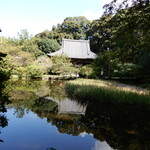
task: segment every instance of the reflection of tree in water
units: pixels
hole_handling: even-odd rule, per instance
[[[9,103],[8,99],[7,94],[2,92],[4,87],[4,85],[2,81],[0,81],[0,128],[3,128],[8,125],[8,122],[6,116],[3,114],[7,111],[5,105]],[[0,142],[2,142],[4,141],[0,139]]]
[[[57,114],[49,116],[47,114],[47,120],[57,127],[60,132],[74,135],[78,135],[82,132],[92,133],[96,139],[100,140],[101,141],[107,141],[107,142],[112,148],[120,150],[128,149],[129,150],[148,150],[150,146],[150,117],[149,119],[150,110],[146,109],[146,108],[130,106],[106,105],[105,104],[101,105],[92,103],[87,106],[86,116],[80,115],[65,115]]]
[[[93,102],[87,102],[86,115],[66,114],[58,114],[58,106],[54,101],[45,99],[45,96],[50,96],[56,99],[61,95],[64,95],[62,91],[63,87],[62,84],[60,87],[54,86],[54,87],[49,83],[49,90],[43,92],[39,89],[48,89],[43,87],[48,85],[46,84],[41,86],[42,88],[32,90],[30,86],[30,91],[28,89],[26,94],[30,95],[28,98],[25,94],[25,90],[23,95],[25,98],[14,99],[18,97],[17,96],[18,90],[24,89],[23,87],[13,91],[12,98],[13,102],[11,105],[20,111],[19,108],[24,108],[32,111],[36,113],[39,117],[48,119],[46,120],[56,126],[61,133],[65,133],[74,135],[78,135],[83,132],[92,133],[95,138],[101,141],[106,141],[112,148],[120,150],[148,150],[150,146],[150,119],[149,115],[150,113],[150,109],[138,106],[113,105],[104,104],[100,104]],[[78,101],[76,102],[80,104],[82,102]],[[61,93],[59,96],[59,91]],[[29,92],[31,94],[27,94]]]
[[[78,135],[83,132],[92,133],[95,138],[101,141],[107,141],[107,142],[112,148],[120,150],[128,149],[129,150],[147,150],[149,149],[150,141],[150,119],[149,117],[150,111],[149,109],[138,106],[113,105],[103,104],[96,104],[92,102],[89,103],[87,107],[85,117],[84,115],[66,114],[58,114],[56,109],[57,107],[55,102],[51,101],[46,101],[42,100],[44,101],[40,103],[38,102],[34,104],[32,110],[36,113],[41,117],[46,117],[48,122],[50,122],[58,128],[59,132],[64,133],[71,134],[75,136]],[[42,105],[41,109],[40,105]]]
[[[126,149],[131,150],[148,150],[150,145],[150,117],[149,119],[150,110],[141,107],[114,105],[102,104],[104,105],[96,105],[91,103],[87,108],[87,112],[85,118],[85,122],[87,125],[88,133],[89,131],[93,133],[94,137],[102,141],[107,141],[108,144],[115,149],[122,150]]]
[[[120,150],[128,149],[129,150],[148,150],[150,145],[150,119],[149,117],[150,111],[149,109],[138,106],[139,107],[134,106],[116,105],[101,104],[90,103],[87,108],[85,117],[84,115],[57,114],[56,112],[52,114],[53,113],[45,113],[47,112],[43,109],[45,117],[46,117],[48,122],[50,122],[58,128],[59,132],[64,133],[71,134],[76,136],[83,132],[92,133],[96,139],[100,140],[101,141],[107,141],[107,142],[112,148]]]
[[[48,110],[46,111],[50,112],[50,107],[54,107],[53,106],[49,106],[47,102],[44,98],[45,96],[49,96],[50,95],[54,98],[58,97],[60,98],[65,96],[63,87],[62,82],[56,81],[58,82],[52,83],[46,81],[28,80],[18,80],[16,81],[10,81],[6,82],[6,86],[5,91],[8,93],[9,97],[10,100],[14,102],[8,106],[11,108],[12,106],[15,110],[14,114],[15,113],[17,117],[22,118],[26,112],[27,114],[29,110],[33,109],[34,112],[38,111],[38,113],[42,115],[42,112],[43,108],[48,108]],[[37,106],[38,108],[38,109],[36,108]],[[33,106],[34,104],[34,108]],[[39,109],[41,110],[38,110]]]

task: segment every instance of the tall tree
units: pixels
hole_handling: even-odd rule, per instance
[[[43,32],[36,35],[37,36],[41,38],[46,38],[58,40],[57,41],[60,45],[61,43],[62,38],[71,39],[86,39],[86,33],[90,27],[91,23],[88,19],[82,16],[78,16],[80,17],[68,17],[64,20],[62,24],[57,24],[57,26],[53,26],[51,31],[47,31],[47,30]]]
[[[97,21],[92,23],[92,29],[93,33],[91,39],[91,44],[93,49],[101,52],[102,52],[104,56],[106,51],[108,56],[109,53],[109,61],[105,59],[107,66],[110,66],[110,63],[115,62],[123,64],[128,63],[136,64],[141,66],[143,69],[144,74],[150,74],[149,70],[150,70],[149,66],[150,62],[150,45],[148,44],[150,41],[150,30],[149,28],[150,24],[149,19],[150,21],[150,1],[148,0],[131,0],[133,1],[126,0],[122,0],[121,4],[117,0],[113,0],[111,3],[104,6],[105,10],[105,11],[102,17]],[[108,52],[111,51],[113,52]],[[111,67],[106,67],[109,68]]]

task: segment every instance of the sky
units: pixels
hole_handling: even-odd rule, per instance
[[[35,35],[45,30],[51,30],[52,25],[57,25],[58,23],[62,23],[65,18],[70,17],[85,16],[87,19],[92,20],[100,18],[104,10],[103,9],[103,5],[110,2],[112,0],[0,0],[0,27],[2,31],[1,36],[9,37],[14,38],[12,37],[17,37],[18,32],[20,32],[20,30],[27,29],[30,35]]]

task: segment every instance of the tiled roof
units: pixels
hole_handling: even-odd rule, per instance
[[[90,50],[89,41],[90,40],[75,40],[67,39],[63,39],[61,48],[60,50],[53,53],[48,54],[48,56],[55,56],[64,55],[70,58],[81,59],[93,59],[97,57],[97,55]]]

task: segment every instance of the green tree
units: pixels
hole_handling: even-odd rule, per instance
[[[143,77],[142,72],[145,72],[146,76],[149,76],[149,66],[148,68],[150,61],[150,47],[148,43],[150,42],[150,31],[149,27],[150,13],[150,2],[146,0],[135,0],[133,1],[125,0],[120,3],[117,3],[119,2],[115,0],[111,2],[111,3],[104,6],[105,10],[105,11],[102,17],[98,20],[93,22],[91,30],[90,29],[91,43],[92,49],[95,51],[100,52],[100,59],[102,59],[105,54],[108,55],[109,60],[107,57],[103,60],[105,64],[104,68],[108,68],[104,71],[109,72],[114,70],[112,69],[116,69],[117,65],[116,64],[114,68],[109,69],[111,67],[106,67],[107,66],[112,66],[110,62],[115,62],[119,64],[121,64],[125,66],[129,63],[134,65],[141,65],[136,67],[140,69],[139,72]],[[143,69],[140,68],[143,67]]]
[[[78,16],[80,17],[68,17],[64,20],[62,24],[58,24],[55,26],[53,26],[51,31],[46,30],[41,33],[40,33],[35,36],[42,38],[46,38],[58,40],[56,41],[60,44],[61,44],[61,40],[64,38],[69,39],[86,39],[86,32],[89,30],[91,23],[88,19],[82,16]]]
[[[73,39],[85,39],[86,37],[86,33],[87,31],[90,27],[91,22],[86,18],[82,16],[78,17],[67,17],[63,22],[61,25],[61,31],[69,34],[70,32],[73,36]]]
[[[101,53],[109,50],[112,49],[112,45],[111,38],[113,33],[112,32],[112,28],[113,28],[112,24],[109,23],[109,22],[112,18],[112,16],[104,16],[97,20],[94,20],[91,24],[91,28],[87,31],[87,35],[88,39],[90,39],[91,50],[94,52],[99,53]]]
[[[49,53],[54,52],[60,49],[60,45],[56,42],[58,41],[52,39],[44,38],[45,39],[41,39],[37,41],[38,48],[43,52],[45,53]]]
[[[1,82],[6,79],[8,79],[11,73],[11,68],[9,68],[7,62],[4,58],[5,58],[7,54],[5,54],[1,52],[0,53],[0,82]]]
[[[56,57],[52,57],[52,63],[51,72],[55,74],[66,75],[76,74],[78,73],[78,69],[73,66],[73,64],[72,64],[70,59],[64,56],[54,56]]]
[[[18,34],[18,38],[19,37],[17,41],[19,42],[16,42],[20,45],[23,51],[31,53],[36,57],[41,56],[39,55],[43,55],[43,52],[39,49],[37,44],[38,38],[33,37],[29,35],[29,32],[25,29],[21,30]]]

